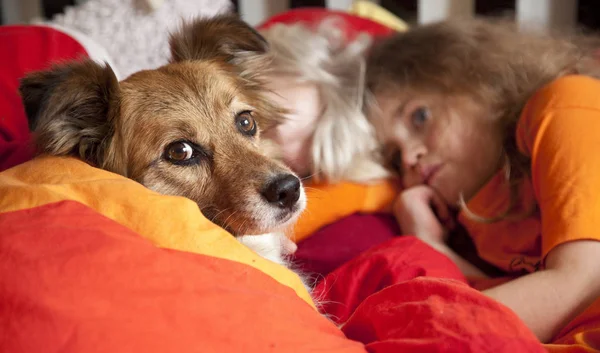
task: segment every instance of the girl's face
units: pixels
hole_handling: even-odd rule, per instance
[[[312,139],[316,124],[321,112],[321,104],[318,90],[315,84],[300,84],[292,77],[271,77],[268,83],[268,88],[273,92],[269,97],[276,103],[290,111],[283,123],[274,129],[266,132],[263,136],[272,140],[279,145],[284,163],[302,178],[311,175],[312,165]]]
[[[386,152],[390,162],[400,172],[405,188],[425,183],[436,190],[450,206],[457,205],[461,193],[467,201],[499,170],[503,163],[502,135],[497,123],[490,120],[488,112],[474,101],[465,97],[443,97],[439,95],[427,95],[404,92],[400,94],[379,95],[377,99],[381,116],[373,120],[380,137],[386,145]]]

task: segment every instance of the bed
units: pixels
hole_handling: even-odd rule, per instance
[[[400,237],[394,230],[379,236],[376,246],[371,241],[348,250],[343,257],[320,269],[322,274],[312,298],[294,272],[261,258],[235,240],[230,234],[208,221],[193,202],[181,197],[159,195],[129,179],[98,169],[71,157],[34,157],[27,124],[16,88],[23,73],[45,67],[50,61],[75,59],[86,54],[84,47],[65,34],[48,27],[16,26],[1,28],[0,52],[9,52],[24,60],[0,59],[0,180],[0,351],[5,352],[262,352],[542,352],[546,350],[513,312],[472,288],[450,261],[414,237]],[[384,211],[395,186],[387,183],[375,188],[348,183],[316,186],[320,196],[308,194],[312,209],[331,210],[301,219],[296,232],[306,243],[318,233],[341,234],[340,230],[360,222],[373,232],[378,225],[389,230],[389,215]],[[342,197],[345,208],[332,208]],[[302,248],[306,256],[316,253]]]

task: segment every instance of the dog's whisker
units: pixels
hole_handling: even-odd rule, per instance
[[[223,227],[226,229],[230,229],[231,225],[231,224],[228,223],[229,219],[234,216],[237,212],[238,211],[235,211],[231,213],[226,219],[223,223]]]
[[[309,216],[312,216],[312,211],[309,209],[305,209],[303,212],[303,214],[305,214]]]
[[[301,178],[299,179],[302,181],[309,179],[317,175],[318,173],[316,172],[312,174]]]
[[[214,224],[214,222],[219,215],[225,212],[230,210],[230,208],[226,208],[220,211],[211,218],[211,222],[213,222]]]
[[[312,196],[315,197],[319,197],[320,195],[324,195],[328,194],[328,191],[319,189],[317,188],[309,187],[305,186],[304,189],[308,191],[311,191]]]
[[[239,228],[240,229],[240,233],[243,234],[247,233],[247,232],[246,228],[244,228],[248,222],[248,219],[245,219],[241,224]]]

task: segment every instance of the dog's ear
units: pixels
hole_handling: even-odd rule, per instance
[[[112,131],[112,118],[118,113],[119,99],[119,82],[109,65],[102,66],[90,60],[76,62],[55,66],[48,70],[30,73],[21,80],[19,89],[28,119],[30,128],[34,133],[38,152],[54,155],[72,155],[77,156],[97,166],[102,163],[103,153]]]
[[[257,31],[242,20],[236,15],[227,14],[209,18],[199,18],[186,24],[177,32],[170,35],[170,48],[173,61],[198,60],[205,60],[215,58],[223,59],[228,62],[235,64],[236,59],[246,56],[250,53],[255,54],[265,54],[268,50],[268,43]]]

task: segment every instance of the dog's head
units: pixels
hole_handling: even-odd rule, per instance
[[[184,196],[194,200],[207,217],[236,235],[266,233],[285,226],[292,222],[304,208],[306,200],[300,181],[288,168],[266,155],[260,141],[261,130],[275,126],[281,120],[282,110],[265,98],[260,72],[267,59],[267,44],[261,36],[236,17],[222,16],[217,18],[196,20],[171,37],[172,62],[158,69],[138,72],[120,83],[109,67],[86,61],[57,66],[49,70],[30,74],[22,80],[20,89],[25,107],[40,153],[76,156],[95,166],[126,176],[160,193]]]

